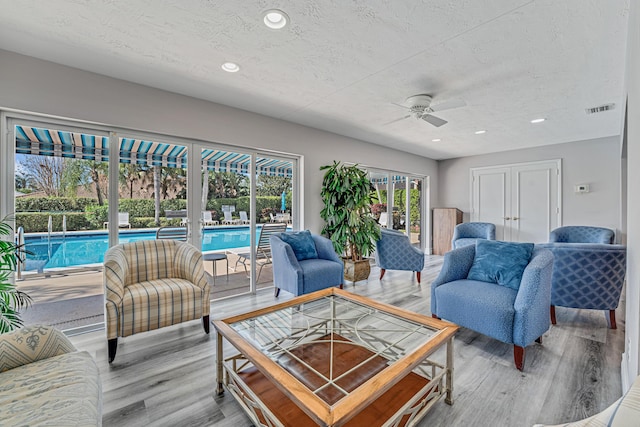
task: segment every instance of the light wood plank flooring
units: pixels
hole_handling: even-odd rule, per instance
[[[535,344],[527,348],[524,372],[517,371],[513,364],[512,347],[465,329],[459,331],[455,343],[454,405],[450,406],[440,401],[419,425],[428,426],[529,426],[535,423],[559,423],[582,418],[604,409],[621,395],[620,364],[624,343],[624,315],[621,303],[617,313],[619,330],[609,330],[603,312],[557,308],[558,323],[543,336],[543,345]],[[215,362],[216,334],[205,335],[200,322],[196,321],[120,339],[117,356],[110,366],[107,361],[107,346],[103,331],[74,336],[70,339],[79,349],[88,351],[96,358],[101,374],[104,394],[103,421],[104,426],[203,426],[240,427],[253,425],[228,392],[220,398],[215,395]],[[345,285],[347,290],[423,314],[430,314],[430,284],[441,269],[442,257],[429,256],[422,275],[423,283],[419,286],[410,272],[388,270],[383,281],[376,280],[380,271],[374,267],[369,281]],[[261,290],[254,296],[246,296],[212,303],[212,318],[222,318],[275,303],[272,290]],[[290,294],[282,291],[278,302],[291,298]]]

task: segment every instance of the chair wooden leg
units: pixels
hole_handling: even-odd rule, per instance
[[[416,272],[417,281],[420,285],[421,279],[421,272],[419,271]]]
[[[609,310],[609,319],[608,317],[609,325],[610,329],[617,329],[617,327],[615,317],[615,310]],[[605,314],[606,316],[606,311]]]
[[[280,288],[276,287],[274,289],[274,296],[277,298],[278,297],[280,292]]]
[[[525,354],[525,349],[522,347],[515,345],[514,346],[514,360],[516,368],[520,371],[522,371],[524,366]]]
[[[440,316],[439,318],[436,314],[432,314],[432,318],[434,318],[440,320]]]
[[[206,333],[207,334],[211,333],[210,332],[210,316],[208,315],[206,315],[202,317],[203,326]]]
[[[535,340],[537,343],[542,344],[542,336],[541,336]]]
[[[342,282],[339,286],[340,289],[343,289],[343,285]]]
[[[108,358],[109,363],[112,363],[115,358],[116,353],[117,349],[117,338],[112,339],[108,340]]]
[[[385,269],[381,269],[380,274],[380,279],[381,281],[386,271]]]
[[[550,307],[550,314],[551,322],[554,326],[556,323],[556,318],[555,307],[556,306],[552,305]]]

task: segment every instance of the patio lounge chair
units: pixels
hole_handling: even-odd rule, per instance
[[[131,228],[131,224],[129,222],[129,213],[127,212],[119,212],[118,215],[118,226],[119,228],[126,227]],[[104,221],[103,226],[105,229],[108,228],[109,221]]]
[[[212,225],[217,225],[220,223],[216,220],[212,220],[212,215],[210,211],[202,211],[202,215],[203,225],[207,226]]]
[[[387,226],[388,220],[388,216],[387,212],[381,212],[379,217],[378,222],[382,228],[383,227],[386,228]]]
[[[247,213],[246,211],[241,211],[239,212],[240,218],[240,222],[243,224],[250,224],[250,222],[248,218]]]
[[[286,231],[287,223],[277,223],[275,224],[266,224],[262,225],[256,248],[256,264],[260,266],[256,280],[259,280],[260,274],[264,266],[272,263],[271,254],[271,248],[269,239],[271,235],[284,232]],[[236,255],[238,258],[233,269],[235,271],[237,270],[238,264],[242,264],[247,275],[249,278],[249,274],[247,266],[250,265],[251,257],[251,251],[239,252],[231,251],[226,252]]]
[[[224,211],[224,219],[222,222],[222,224],[232,225],[233,224],[238,224],[239,222],[239,220],[235,219],[232,218],[232,213],[229,211]]]
[[[188,229],[187,226],[168,226],[159,228],[156,233],[156,239],[160,240],[164,239],[168,239],[186,242],[187,240]]]

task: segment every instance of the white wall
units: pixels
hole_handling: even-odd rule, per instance
[[[304,227],[319,232],[323,224],[319,214],[322,204],[319,194],[322,180],[321,165],[332,163],[333,159],[431,177],[431,201],[437,200],[437,165],[434,160],[314,129],[209,102],[167,92],[0,50],[0,108],[8,108],[102,123],[122,127],[202,140],[304,155]]]
[[[620,151],[620,137],[612,137],[518,150],[440,161],[438,174],[439,184],[438,190],[440,207],[457,207],[465,213],[465,221],[469,221],[470,203],[470,168],[556,159],[562,159],[563,225],[586,225],[601,226],[618,230],[616,234],[620,236],[620,172],[621,168]],[[576,194],[573,187],[577,184],[589,184],[591,192],[584,194]]]
[[[640,5],[636,2],[631,2],[628,35],[626,82],[628,96],[626,145],[627,151],[627,180],[628,184],[627,199],[627,278],[626,301],[626,334],[625,353],[622,361],[623,385],[629,386],[635,377],[640,374],[640,192],[636,186],[640,184],[640,80],[638,76],[640,72]]]

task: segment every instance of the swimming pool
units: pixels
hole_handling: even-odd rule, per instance
[[[25,249],[30,252],[24,265],[24,271],[41,271],[45,269],[70,267],[93,264],[101,264],[104,260],[104,254],[108,248],[108,232],[95,231],[97,232],[69,232],[64,238],[60,235],[52,236],[50,240],[46,234],[25,235]],[[202,252],[230,249],[250,246],[250,226],[240,227],[208,228],[204,230]],[[155,229],[140,231],[119,231],[119,243],[155,239],[156,233]],[[258,239],[260,231],[260,225],[256,229],[256,239]]]

